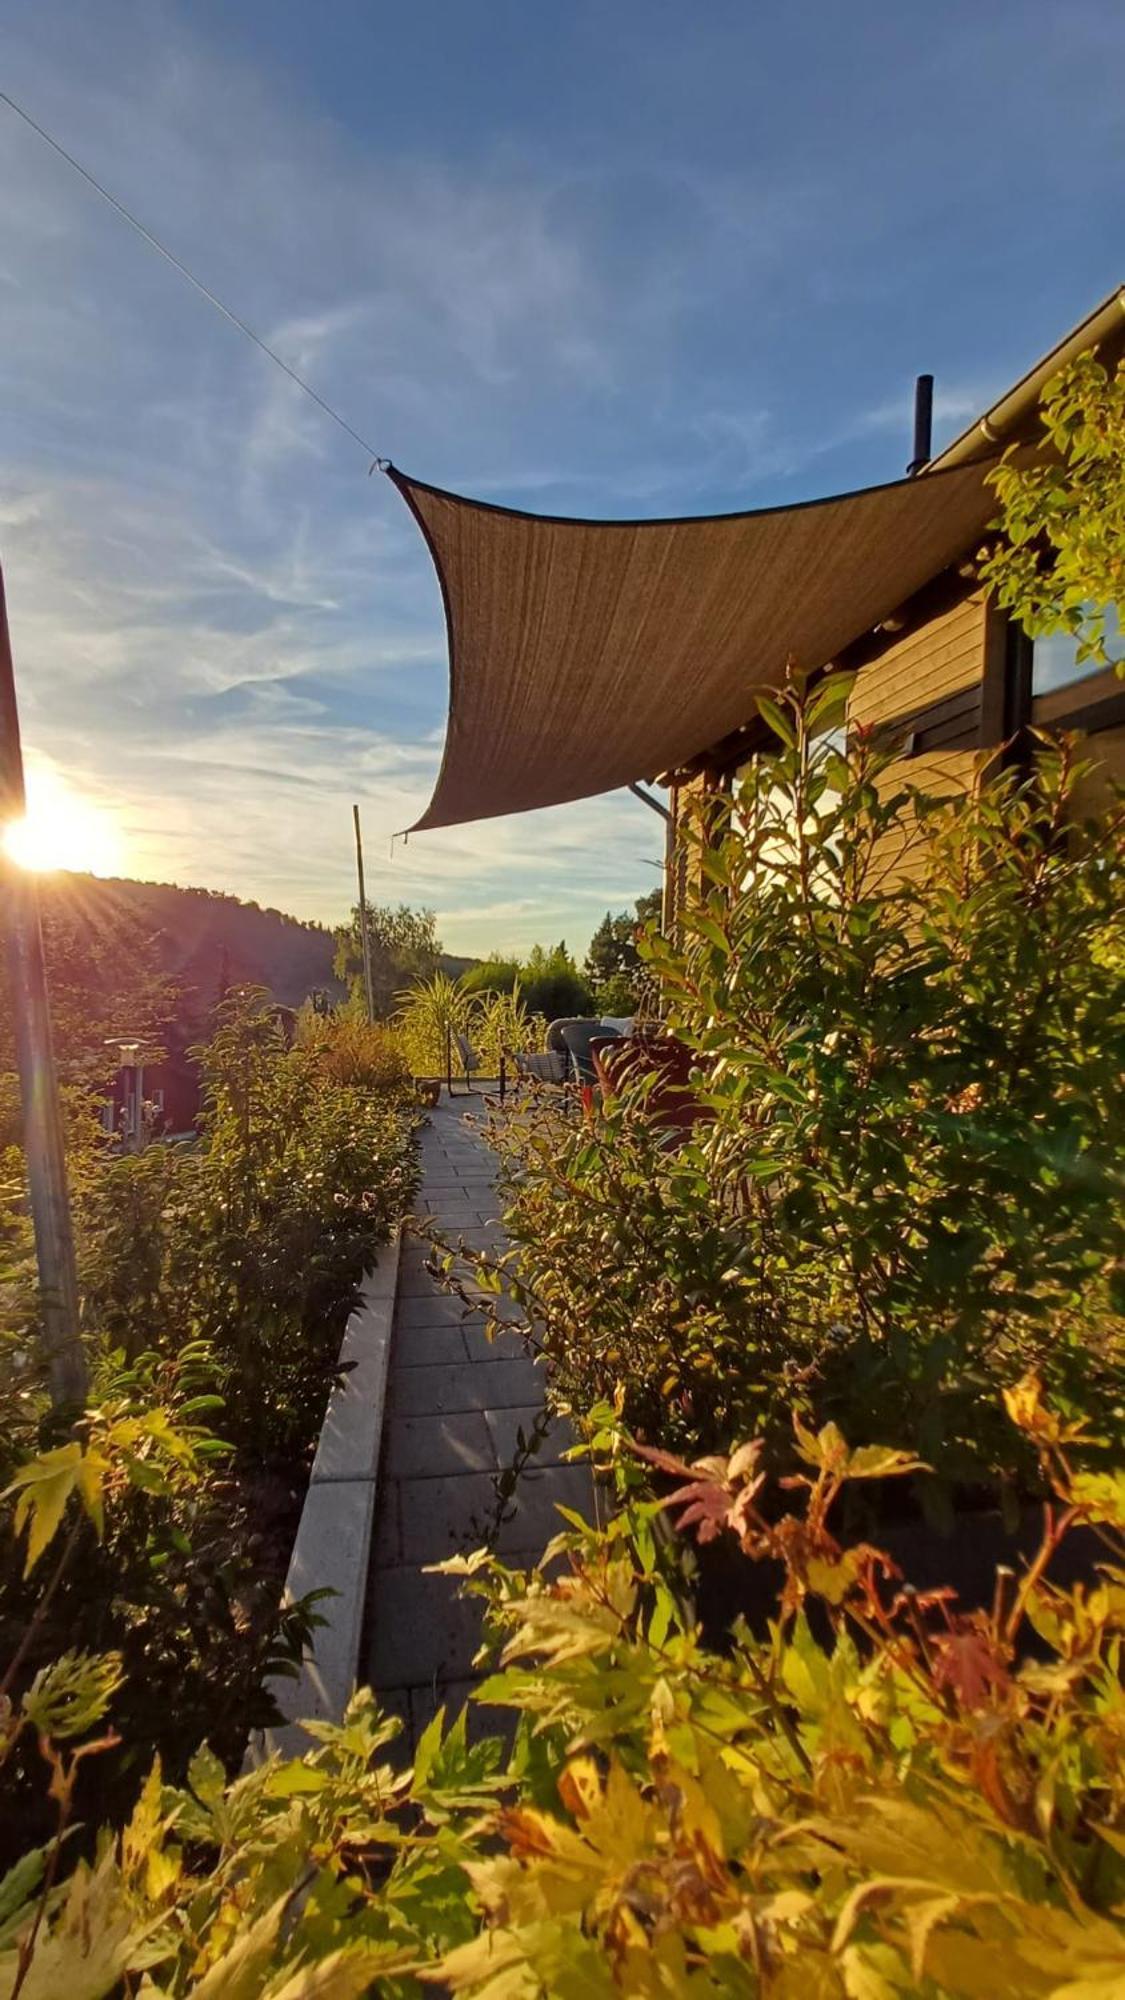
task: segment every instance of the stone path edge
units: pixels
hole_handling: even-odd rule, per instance
[[[316,1607],[325,1623],[316,1629],[313,1654],[306,1656],[297,1679],[275,1676],[267,1683],[285,1723],[252,1736],[244,1764],[250,1768],[274,1752],[297,1757],[313,1746],[301,1723],[305,1720],[340,1721],[357,1682],[403,1229],[401,1223],[370,1273],[361,1281],[361,1302],[348,1319],[339,1355],[349,1372],[334,1386],[324,1419],[285,1582],[284,1601],[291,1601],[316,1588],[335,1592]]]

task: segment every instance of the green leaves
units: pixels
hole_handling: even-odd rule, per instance
[[[688,1459],[722,1448],[731,1435],[762,1434],[774,1464],[791,1458],[793,1408],[814,1435],[832,1421],[849,1437],[901,1454],[931,1510],[959,1484],[1035,1484],[1036,1446],[1004,1422],[999,1391],[1034,1367],[1056,1407],[1088,1413],[1091,1430],[1125,1452],[1125,1323],[1119,1310],[1125,1247],[1125,810],[1077,828],[1080,777],[1066,748],[1044,746],[1033,782],[1002,775],[957,798],[929,799],[900,779],[903,763],[856,728],[843,748],[826,733],[848,709],[847,681],[832,674],[805,697],[794,684],[765,699],[765,714],[789,739],[745,767],[732,796],[703,795],[685,833],[678,938],[652,949],[665,1000],[665,1032],[596,1118],[580,1126],[551,1105],[534,1105],[496,1135],[519,1274],[516,1287],[565,1397],[580,1409],[621,1396],[629,1426]]]
[[[68,1651],[36,1674],[20,1705],[24,1720],[42,1736],[63,1742],[87,1734],[104,1716],[123,1679],[121,1655],[114,1653],[95,1655]]]
[[[1,1497],[17,1496],[13,1519],[16,1536],[28,1528],[25,1575],[32,1570],[61,1527],[70,1498],[76,1497],[100,1536],[104,1529],[103,1482],[108,1462],[100,1453],[88,1451],[76,1441],[38,1455],[17,1473]]]
[[[1125,363],[1112,374],[1089,353],[1075,359],[1045,386],[1041,410],[1042,431],[1053,449],[1046,462],[1020,463],[1010,450],[990,477],[1002,509],[994,525],[1001,539],[982,556],[981,576],[1033,637],[1063,632],[1074,637],[1077,662],[1109,663],[1112,656],[1123,671],[1119,631],[1111,652],[1107,637],[1107,609],[1125,604],[1125,569],[1120,552],[1125,544]]]
[[[1125,1769],[1119,1754],[1125,1711],[1116,1663],[1125,1631],[1125,1593],[1112,1573],[1094,1590],[1062,1590],[1045,1579],[1066,1521],[1087,1504],[1060,1461],[1057,1509],[1013,1599],[1006,1572],[980,1611],[961,1611],[950,1594],[883,1590],[879,1551],[826,1536],[823,1504],[844,1473],[901,1472],[903,1453],[855,1449],[833,1424],[798,1439],[814,1466],[800,1514],[759,1516],[788,1575],[761,1637],[740,1626],[723,1654],[711,1653],[657,1564],[653,1505],[623,1506],[601,1531],[578,1522],[528,1577],[489,1557],[462,1566],[486,1605],[491,1650],[505,1662],[478,1690],[484,1702],[520,1718],[510,1755],[441,1710],[421,1735],[412,1772],[380,1761],[394,1731],[369,1689],[356,1694],[341,1724],[309,1724],[315,1747],[301,1760],[275,1760],[231,1783],[212,1752],[197,1755],[181,1791],[150,1770],[123,1835],[103,1834],[93,1870],[80,1862],[38,1913],[45,1855],[36,1849],[0,1885],[0,1971],[12,1981],[22,1945],[32,1994],[107,1994],[125,1982],[170,1995],[335,2000],[439,1986],[457,1996],[718,1994],[813,1993],[886,1997],[924,1990],[977,2000],[1007,1989],[1043,1997],[1113,1993],[1125,1949]],[[749,1493],[759,1482],[760,1449],[752,1444],[686,1470]],[[1020,1621],[1027,1616],[1048,1656],[1017,1669]],[[64,1704],[90,1664],[75,1661],[60,1674],[53,1697]],[[806,1585],[820,1598],[816,1621],[795,1607]],[[1108,1528],[1112,1558],[1125,1558],[1125,1537]]]

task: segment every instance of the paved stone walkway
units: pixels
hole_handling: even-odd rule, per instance
[[[443,1701],[451,1719],[479,1676],[472,1662],[480,1640],[481,1607],[458,1596],[457,1579],[422,1574],[423,1566],[481,1546],[496,1518],[495,1476],[514,1459],[520,1430],[528,1434],[543,1403],[543,1373],[514,1334],[489,1343],[483,1317],[469,1314],[425,1272],[426,1245],[412,1232],[402,1242],[367,1617],[366,1672],[386,1708],[402,1714],[410,1746]],[[443,1099],[422,1135],[423,1184],[418,1213],[428,1212],[445,1237],[482,1249],[499,1248],[504,1239],[495,1215],[493,1154],[465,1121],[482,1113],[481,1099]],[[557,1503],[591,1514],[592,1490],[588,1468],[559,1462],[570,1436],[556,1425],[519,1482],[512,1517],[499,1528],[497,1551],[514,1564],[531,1565],[560,1526]],[[480,1728],[488,1725],[488,1710],[470,1710]]]

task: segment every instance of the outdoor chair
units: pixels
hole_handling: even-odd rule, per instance
[[[472,1079],[474,1072],[480,1069],[481,1059],[463,1034],[458,1031],[447,1031],[447,1089],[450,1097],[454,1096],[454,1050],[456,1050],[463,1074],[464,1094],[476,1094]]]
[[[595,1045],[603,1045],[622,1039],[616,1029],[611,1029],[601,1019],[584,1019],[564,1020],[556,1024],[561,1040],[570,1059],[575,1080],[581,1085],[593,1085],[596,1080],[596,1071],[591,1051]]]
[[[533,1054],[515,1053],[511,1059],[518,1079],[542,1082],[564,1087],[573,1082],[592,1085],[596,1080],[596,1074],[590,1051],[594,1042],[620,1038],[631,1029],[631,1021],[626,1018],[610,1021],[589,1017],[562,1017],[551,1022],[546,1031],[544,1050]]]
[[[541,1082],[559,1085],[566,1083],[568,1072],[568,1062],[565,1052],[547,1051],[528,1053],[514,1052],[512,1059],[517,1076],[520,1080]]]

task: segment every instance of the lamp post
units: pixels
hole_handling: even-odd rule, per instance
[[[10,983],[30,1198],[38,1264],[41,1335],[52,1402],[56,1408],[83,1405],[88,1391],[88,1374],[79,1325],[78,1290],[57,1073],[54,1058],[38,893],[34,875],[9,860],[2,863]],[[17,704],[2,577],[0,570],[0,834],[26,813],[26,798]]]
[[[106,1045],[118,1049],[120,1069],[127,1078],[131,1070],[131,1084],[126,1085],[125,1100],[126,1123],[124,1134],[125,1150],[140,1152],[145,1146],[143,1085],[144,1079],[143,1046],[136,1038],[111,1038]]]

